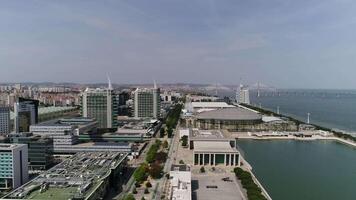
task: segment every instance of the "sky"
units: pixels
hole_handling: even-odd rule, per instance
[[[151,83],[154,79],[159,83],[197,83],[238,85],[241,79],[245,84],[261,83],[280,88],[323,88],[356,89],[356,1],[350,0],[194,0],[65,0],[58,1],[53,0],[2,0],[0,8],[0,82],[67,82],[88,83],[105,82],[108,73],[113,83]]]

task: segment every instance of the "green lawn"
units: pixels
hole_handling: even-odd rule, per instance
[[[68,199],[74,196],[72,195],[76,193],[77,193],[77,188],[73,187],[63,188],[52,188],[50,187],[49,189],[42,193],[39,192],[39,190],[34,191],[34,192],[29,195],[28,199],[37,199],[42,200],[46,199],[51,200],[61,200]]]

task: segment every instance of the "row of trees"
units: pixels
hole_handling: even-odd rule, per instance
[[[167,159],[168,155],[165,151],[161,150],[160,152],[161,146],[169,146],[167,145],[169,144],[165,141],[162,145],[162,142],[160,140],[156,140],[154,144],[152,145],[151,146],[147,153],[146,158],[146,162],[140,165],[136,170],[133,175],[135,179],[136,182],[140,184],[147,180],[148,176],[150,176],[155,179],[161,178],[163,175],[163,163],[165,163]]]
[[[179,120],[183,104],[176,104],[173,110],[171,110],[166,120],[167,134],[168,138],[171,138],[173,136],[173,132],[177,125]]]
[[[161,146],[162,142],[160,140],[156,140],[154,144],[152,145],[151,146],[147,153],[146,158],[146,162],[151,163],[155,160],[156,155]]]
[[[244,189],[245,188],[247,191],[247,196],[249,200],[267,200],[267,199],[262,193],[261,189],[253,180],[251,173],[247,171],[245,171],[239,167],[234,168],[234,172],[237,177],[241,182]]]

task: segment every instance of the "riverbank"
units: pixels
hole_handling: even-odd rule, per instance
[[[246,161],[242,155],[241,157],[241,161],[242,165],[241,168],[245,169],[247,171],[251,174],[253,180],[261,190],[262,194],[269,200],[273,200],[272,199],[268,193],[267,191],[256,177],[253,172],[252,170],[252,166]]]

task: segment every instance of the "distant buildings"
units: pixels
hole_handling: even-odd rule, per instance
[[[6,134],[10,133],[10,108],[8,107],[0,106],[0,135]]]
[[[0,146],[0,190],[9,190],[17,188],[24,184],[28,181],[28,149],[26,144],[7,144],[1,143]]]
[[[138,88],[134,91],[133,100],[133,117],[138,118],[154,118],[156,119],[160,118],[161,103],[160,94],[160,89],[155,86],[154,88]]]
[[[83,117],[93,118],[97,120],[100,128],[116,128],[117,126],[118,106],[117,102],[117,98],[114,93],[111,87],[104,89],[93,89],[87,88],[81,95],[81,112]]]
[[[15,132],[19,133],[20,132],[28,132],[29,130],[30,125],[32,125],[38,123],[38,111],[39,101],[35,100],[28,99],[22,98],[18,98],[15,104],[14,103],[15,121]]]

